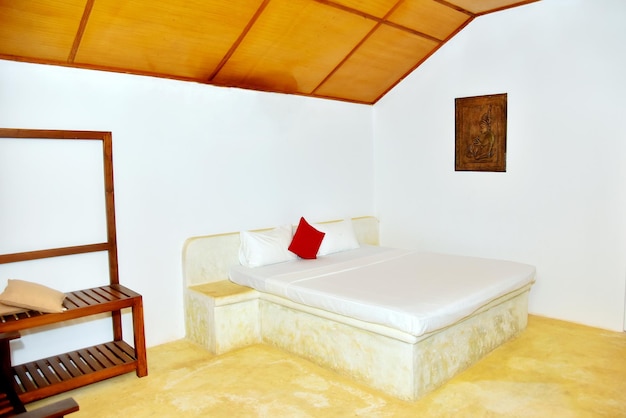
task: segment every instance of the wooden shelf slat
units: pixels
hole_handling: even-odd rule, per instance
[[[53,359],[55,360],[50,362],[50,366],[54,371],[54,373],[58,376],[61,381],[67,380],[72,378],[74,376],[66,369],[65,365],[62,365],[60,355]]]
[[[111,367],[116,365],[116,363],[110,361],[107,357],[103,355],[98,346],[95,346],[88,350],[93,359],[97,361],[100,366],[104,368]]]
[[[67,353],[71,361],[78,369],[83,375],[86,374],[90,373],[92,371],[89,366],[76,351],[72,352]]]
[[[45,360],[40,360],[35,362],[34,363],[38,370],[42,373],[44,378],[51,384],[57,383],[61,381],[61,378],[54,371],[50,369],[50,363]]]
[[[65,380],[70,379],[74,377],[80,376],[82,372],[78,368],[71,359],[68,353],[64,353],[56,357],[57,361],[52,363],[57,367],[67,371],[68,375]]]
[[[97,288],[93,289],[87,289],[82,291],[82,293],[86,298],[90,298],[92,302],[90,303],[105,303],[111,301],[111,298],[103,297],[101,293],[99,293]]]

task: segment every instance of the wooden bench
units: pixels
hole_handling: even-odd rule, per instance
[[[147,361],[145,343],[142,296],[119,284],[99,287],[67,293],[64,303],[65,311],[61,313],[44,313],[33,311],[10,315],[0,316],[0,333],[19,331],[111,311],[118,317],[121,309],[132,308],[134,343],[134,348],[122,340],[121,325],[113,341],[20,365],[10,367],[16,383],[19,397],[25,403],[31,402],[91,383],[136,370],[137,377],[147,376]]]

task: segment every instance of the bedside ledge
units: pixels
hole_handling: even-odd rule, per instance
[[[259,293],[254,289],[236,284],[227,280],[208,283],[188,287],[192,291],[197,292],[214,299],[215,306],[221,306],[256,299],[259,297]]]

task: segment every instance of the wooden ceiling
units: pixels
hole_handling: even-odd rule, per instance
[[[530,3],[538,0],[205,0],[0,0],[0,59],[49,64],[153,76],[217,85],[317,97],[369,104],[374,103],[477,16]]]

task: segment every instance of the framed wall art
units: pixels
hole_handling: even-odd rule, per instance
[[[455,171],[481,171],[506,172],[507,94],[500,94],[460,98],[455,98]]]

